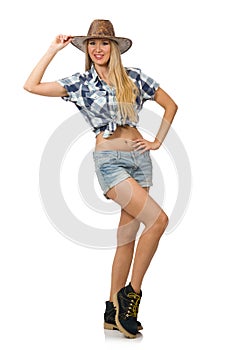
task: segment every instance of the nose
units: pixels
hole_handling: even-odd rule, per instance
[[[99,52],[101,51],[101,44],[102,43],[98,42],[96,44],[96,51]]]

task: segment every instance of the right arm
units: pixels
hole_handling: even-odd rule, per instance
[[[54,40],[45,54],[40,60],[31,73],[26,81],[24,85],[24,89],[32,93],[45,96],[58,97],[67,96],[67,92],[65,88],[61,86],[58,82],[41,82],[44,74],[48,66],[57,53],[71,42],[72,38],[71,36],[62,35],[58,35]]]

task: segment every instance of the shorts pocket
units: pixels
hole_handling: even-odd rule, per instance
[[[94,161],[96,166],[100,168],[102,166],[105,164],[114,164],[117,160],[117,152],[113,151],[103,151],[99,152],[94,152],[93,155]]]

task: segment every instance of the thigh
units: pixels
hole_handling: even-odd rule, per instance
[[[157,219],[162,211],[161,207],[151,198],[148,192],[148,188],[144,188],[139,185],[133,178],[128,178],[115,186],[108,191],[107,194],[108,197],[113,200],[120,205],[123,210],[133,218],[145,224],[145,226],[150,226],[155,223],[156,219]]]
[[[117,237],[117,242],[118,246],[120,245],[124,245],[132,242],[135,241],[137,233],[139,229],[140,225],[140,221],[139,221],[122,208],[121,211],[120,219],[118,228]],[[150,188],[144,188],[144,190],[148,192]]]
[[[134,228],[139,228],[140,222],[133,217],[135,216],[130,215],[127,211],[122,208],[120,217],[119,226],[125,226],[129,227],[129,224],[132,228],[134,225]],[[149,192],[150,187],[143,187],[143,189],[147,192]]]
[[[120,226],[125,225],[127,225],[131,223],[135,219],[134,216],[130,215],[127,211],[122,208],[121,211],[120,220],[119,224]],[[143,189],[147,192],[149,192],[149,187],[144,187]],[[138,221],[137,219],[137,223],[139,223]],[[113,199],[112,197],[111,199]]]

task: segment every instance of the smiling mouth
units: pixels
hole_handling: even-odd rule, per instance
[[[93,56],[98,60],[102,59],[104,56],[105,55],[100,55],[97,54]]]

